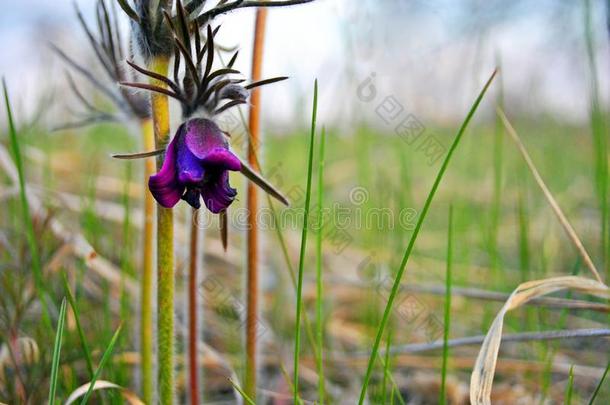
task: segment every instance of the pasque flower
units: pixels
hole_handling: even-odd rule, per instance
[[[133,69],[148,78],[148,83],[120,80],[121,85],[157,92],[151,99],[151,110],[154,123],[156,150],[137,154],[114,156],[129,159],[164,154],[164,160],[157,159],[158,173],[149,177],[150,192],[162,207],[172,207],[182,199],[199,209],[202,196],[208,209],[219,214],[223,247],[227,246],[227,220],[226,209],[235,199],[237,192],[229,185],[229,171],[239,171],[274,197],[286,204],[287,200],[267,182],[229,151],[227,140],[213,120],[215,116],[230,108],[245,103],[251,88],[285,79],[279,77],[242,86],[243,79],[233,78],[239,72],[233,68],[237,52],[224,68],[213,70],[215,48],[214,37],[218,31],[211,28],[211,20],[215,17],[241,7],[270,6],[282,6],[307,2],[312,0],[264,1],[221,1],[204,11],[206,0],[191,0],[183,5],[181,0],[176,0],[174,8],[169,0],[116,0],[132,21],[133,42],[146,67],[137,66],[132,60],[127,62]],[[157,326],[159,403],[170,404],[174,402],[174,262],[173,213],[171,209],[157,209],[157,273],[158,319]],[[197,229],[193,225],[191,236],[189,291],[189,352],[193,359],[197,357],[196,285]],[[167,96],[177,99],[181,104],[184,122],[169,143],[169,112]],[[153,403],[150,356],[142,356],[144,402]],[[197,403],[197,361],[190,361],[191,403]],[[173,53],[173,81],[168,76],[168,65]],[[207,25],[204,43],[199,28]],[[186,67],[180,70],[181,59]],[[143,307],[150,303],[143,301]],[[143,354],[151,352],[143,349]]]
[[[196,118],[188,120],[181,125],[167,148],[163,165],[160,171],[149,179],[149,187],[152,194],[159,204],[167,208],[171,208],[182,199],[196,209],[200,208],[202,198],[207,208],[214,213],[218,213],[226,209],[235,199],[238,192],[229,185],[229,171],[239,171],[243,168],[240,159],[229,150],[227,139],[218,126],[209,119]]]
[[[175,40],[174,71],[174,80],[138,66],[128,60],[127,63],[140,73],[156,80],[167,87],[142,83],[122,82],[122,85],[165,94],[180,102],[185,120],[165,149],[130,155],[114,155],[123,158],[142,157],[165,153],[161,170],[149,178],[149,189],[161,207],[172,208],[182,199],[196,209],[200,208],[202,197],[206,207],[213,213],[222,213],[236,199],[237,191],[229,185],[229,171],[239,171],[269,194],[288,206],[286,198],[270,184],[229,150],[228,137],[214,122],[215,117],[229,109],[246,103],[251,89],[283,80],[287,77],[276,77],[243,85],[244,80],[231,77],[240,73],[233,68],[238,53],[233,55],[226,67],[213,70],[214,52],[214,38],[219,29],[213,30],[208,24],[205,42],[201,41],[199,30],[195,23],[195,46],[193,50],[184,8],[179,4],[177,25],[170,25]],[[182,58],[186,66],[183,80],[178,78]]]

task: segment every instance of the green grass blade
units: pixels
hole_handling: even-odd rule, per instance
[[[100,375],[102,370],[109,359],[112,353],[112,351],[118,339],[121,330],[121,326],[119,326],[111,339],[111,340],[101,358],[99,365],[94,374],[90,382],[89,387],[87,392],[81,401],[81,405],[86,404],[93,392],[94,387],[96,382]]]
[[[295,271],[289,255],[288,248],[280,225],[274,227],[282,253],[295,293],[297,287]],[[319,353],[319,349],[317,346],[307,314],[308,313],[303,313],[303,321],[308,340],[310,344],[314,349],[314,356],[317,364]],[[273,199],[270,194],[266,193],[265,194],[270,209],[274,225],[281,222],[274,204]],[[238,108],[238,114],[243,128],[246,132],[249,139],[251,136],[243,111]],[[226,67],[221,50],[217,50],[217,55],[224,67]],[[255,159],[260,170],[261,165],[255,150]]]
[[[70,289],[68,281],[65,273],[62,273],[63,277],[64,287],[69,303],[73,311],[75,317],[75,321],[77,329],[81,343],[87,366],[88,371],[91,378],[94,375],[93,364],[90,351],[88,345],[86,341],[85,335],[80,322],[80,315],[76,303],[75,299]]]
[[[394,401],[394,392],[398,392],[398,399],[401,404],[405,405],[405,402],[399,389],[398,385],[392,375],[391,370],[391,351],[390,351],[392,340],[392,328],[389,327],[386,340],[386,349],[385,358],[380,358],[384,370],[383,381],[382,404],[386,404],[386,390],[387,380],[391,381],[390,398],[390,402],[393,403]]]
[[[399,401],[402,405],[406,405],[401,393],[400,392],[398,385],[391,373],[389,363],[389,356],[390,352],[389,347],[386,350],[386,358],[384,359],[379,356],[379,360],[382,364],[384,371],[384,380],[389,379],[392,385],[391,389],[391,393],[397,392],[397,397]],[[385,392],[383,395],[382,403],[385,404]],[[391,400],[393,403],[393,395],[391,394]],[[385,389],[385,382],[384,385],[384,391]]]
[[[607,365],[605,370],[599,382],[594,391],[590,400],[589,401],[589,405],[593,405],[594,402],[602,386],[609,371],[610,367],[610,361]]]
[[[323,213],[324,175],[325,136],[325,128],[322,128],[319,149],[318,187],[317,204],[317,212],[318,226],[316,238],[316,325],[318,353],[317,360],[319,404],[323,404],[325,395],[323,357],[323,290],[322,267],[322,241]]]
[[[31,256],[34,280],[38,297],[42,306],[42,312],[43,322],[51,332],[53,329],[49,314],[47,300],[46,302],[44,284],[42,281],[42,268],[40,262],[39,250],[35,235],[33,223],[30,213],[29,206],[27,198],[23,166],[17,133],[14,123],[11,105],[5,80],[2,80],[5,105],[7,110],[7,119],[9,127],[9,135],[11,148],[19,180],[19,190],[20,202],[27,241]]]
[[[62,301],[59,314],[53,351],[51,374],[48,404],[50,405],[54,405],[57,386],[59,364],[60,358],[61,348],[63,337],[63,332],[65,324],[66,302],[65,297]]]
[[[245,402],[250,405],[256,405],[256,403],[245,393],[241,387],[235,383],[232,379],[228,379],[231,384],[239,393],[242,397]]]
[[[294,388],[293,395],[294,403],[298,403],[299,377],[299,362],[300,340],[300,325],[302,306],[302,290],[305,256],[307,240],[309,211],[311,196],[311,190],[313,162],[313,152],[316,126],[317,110],[318,84],[316,79],[314,86],[314,91],[312,120],[310,138],[308,162],[308,169],[305,204],[304,211],[304,219],[301,240],[299,263],[297,285],[297,294],[295,332],[294,363]]]
[[[547,396],[552,382],[552,375],[555,353],[557,352],[560,342],[558,341],[550,344],[545,348],[546,352],[546,361],[544,368],[541,385],[541,403],[543,403]],[[560,313],[558,320],[554,323],[559,330],[564,329],[566,324],[568,315],[570,311],[566,308],[563,308]],[[581,258],[577,257],[571,271],[572,276],[578,275],[581,264]],[[528,317],[529,325],[528,329],[532,330],[536,324],[535,321],[539,318]],[[566,294],[566,299],[572,299],[572,291],[568,291]]]
[[[370,356],[359,400],[360,405],[364,403],[366,393],[380,345],[381,339],[399,289],[403,274],[417,238],[432,201],[451,158],[472,118],[497,72],[495,70],[479,94],[462,124],[441,166],[426,200],[417,222],[398,271],[380,323]]]
[[[293,264],[292,264],[285,239],[282,230],[282,226],[276,226],[274,227],[286,266],[291,282],[293,288],[296,294],[297,288],[297,282]],[[312,329],[311,323],[306,312],[303,312],[303,322],[308,341],[313,349],[313,353],[316,364],[317,364],[321,355],[321,348],[317,347],[317,342]],[[280,223],[281,220],[273,204],[272,197],[268,194],[266,194],[269,208],[270,208],[274,224]]]
[[[453,229],[453,206],[450,205],[449,212],[447,248],[446,281],[444,316],[443,335],[443,351],[441,377],[441,382],[439,403],[442,405],[446,403],[446,379],[448,355],[449,350],[448,345],[450,326],[451,298],[452,274],[452,251]]]
[[[529,280],[530,276],[529,271],[531,263],[530,258],[530,252],[529,219],[527,203],[527,189],[525,179],[522,175],[519,186],[517,206],[518,226],[519,265],[521,273],[521,283]]]
[[[390,373],[390,351],[392,335],[392,329],[390,325],[386,338],[386,350],[385,357],[383,360],[383,367],[382,392],[382,403],[384,404],[386,403],[387,387],[387,380]]]
[[[282,230],[282,226],[274,226],[282,253],[294,291],[297,292],[297,282],[293,264],[292,264],[285,239]],[[303,312],[303,322],[309,343],[314,348],[314,357],[317,365],[321,350],[322,349],[317,347],[317,342],[314,336],[310,322],[306,312]],[[269,208],[270,208],[274,224],[280,223],[281,219],[279,217],[271,197],[269,194],[266,194]]]
[[[600,81],[597,66],[595,32],[593,16],[593,6],[591,0],[585,0],[583,10],[585,42],[589,70],[590,96],[590,125],[594,143],[595,183],[601,218],[600,233],[603,263],[607,273],[607,277],[610,277],[610,240],[608,232],[610,217],[608,199],[609,186],[608,149],[608,142],[604,112],[600,98],[599,85]]]
[[[573,391],[574,376],[573,371],[574,367],[573,364],[570,368],[569,372],[568,385],[567,385],[565,397],[564,402],[567,405],[571,405],[572,401]]]

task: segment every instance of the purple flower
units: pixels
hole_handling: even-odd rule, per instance
[[[227,139],[223,133],[215,123],[207,119],[190,119],[181,125],[173,139],[167,147],[164,163],[160,171],[149,178],[149,188],[152,194],[159,204],[170,209],[182,199],[196,209],[200,208],[200,196],[202,197],[207,208],[214,213],[218,213],[226,209],[235,199],[238,192],[229,185],[229,171],[242,171],[242,165],[238,157],[229,151]]]

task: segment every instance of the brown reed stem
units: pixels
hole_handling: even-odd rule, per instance
[[[198,364],[197,360],[198,356],[198,343],[197,298],[197,283],[198,241],[197,210],[193,209],[190,234],[190,251],[188,289],[188,305],[189,309],[188,320],[189,327],[188,334],[188,340],[189,388],[190,403],[194,405],[199,404],[199,383]]]
[[[256,185],[248,181],[247,190],[247,210],[248,214],[247,247],[247,305],[246,326],[245,393],[252,398],[256,398],[256,352],[258,301],[258,228],[256,222],[256,213],[258,209],[257,190]],[[248,162],[253,169],[260,171],[256,155],[260,137],[260,89],[256,88],[251,93],[251,105],[249,117],[249,127],[250,135],[248,145]],[[262,74],[262,62],[267,10],[263,8],[257,10],[256,17],[253,49],[252,70],[251,81],[260,81]]]
[[[153,304],[152,295],[154,236],[154,199],[149,191],[145,188],[144,195],[144,226],[141,286],[141,312],[140,341],[142,385],[142,396],[145,403],[152,403],[153,397],[153,364],[152,360],[153,352],[153,314],[152,310]],[[143,139],[143,150],[152,150],[156,147],[152,119],[145,119],[140,122]],[[145,159],[144,184],[148,183],[148,178],[155,173],[155,161],[151,158]]]

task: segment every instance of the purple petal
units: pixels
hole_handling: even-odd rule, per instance
[[[238,192],[229,185],[229,175],[228,171],[222,171],[216,176],[209,178],[209,181],[208,181],[202,185],[201,192],[206,207],[213,213],[218,213],[227,208],[234,200]]]
[[[228,141],[218,126],[210,120],[204,119],[192,119],[185,123],[185,130],[184,143],[191,153],[200,159],[204,159],[208,154],[211,151],[218,148],[228,149]]]
[[[178,181],[176,173],[176,155],[175,146],[176,138],[173,139],[167,147],[165,158],[162,168],[157,174],[150,177],[148,182],[150,191],[157,202],[164,207],[169,208],[173,207],[180,199],[184,191],[184,186]]]
[[[180,127],[175,138],[176,139],[177,161],[178,180],[182,183],[187,184],[195,184],[201,182],[204,178],[204,168],[201,159],[194,155],[190,150],[186,144],[185,141],[184,131],[186,124],[185,124]]]
[[[201,161],[206,167],[223,170],[228,170],[237,171],[241,170],[241,163],[238,157],[228,150],[224,148],[218,147],[210,151]]]

